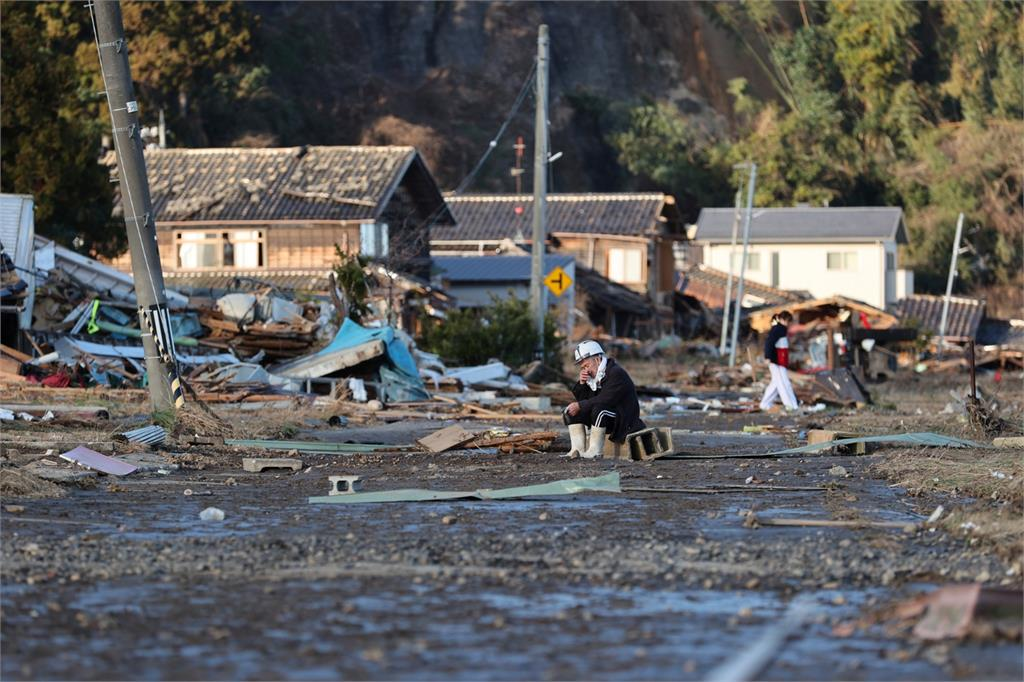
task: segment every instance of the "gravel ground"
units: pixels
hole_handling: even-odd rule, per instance
[[[1019,566],[943,530],[745,526],[745,515],[918,522],[925,518],[942,496],[912,497],[871,475],[871,467],[883,454],[775,459],[662,460],[644,464],[566,460],[554,454],[506,455],[462,451],[442,454],[302,455],[307,468],[296,473],[243,474],[239,458],[261,452],[206,452],[205,469],[135,475],[50,500],[3,500],[25,508],[0,514],[3,679],[443,679],[702,679],[775,624],[797,594],[810,595],[812,616],[760,676],[769,679],[1022,679],[1019,642],[922,643],[894,634],[879,624],[839,638],[831,628],[895,600],[950,582],[978,581],[1021,587]],[[690,487],[749,485],[751,490],[717,494],[625,492],[516,500],[310,506],[306,497],[326,494],[328,474],[362,474],[367,490],[419,487],[462,490],[516,486],[599,474],[618,470],[624,487]],[[754,454],[795,443],[792,436],[741,434],[745,423],[795,425],[780,416],[685,415],[656,421],[674,427],[677,447],[693,453]],[[395,424],[309,433],[298,437],[402,443],[424,433],[424,422],[410,420]],[[210,505],[225,511],[223,522],[200,522],[199,512]],[[764,485],[830,487],[812,491],[756,491]],[[838,464],[847,475],[829,473]]]

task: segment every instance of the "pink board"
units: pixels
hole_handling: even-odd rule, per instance
[[[135,471],[137,467],[117,459],[102,454],[83,446],[79,446],[68,452],[61,454],[61,458],[87,468],[109,474],[119,476],[130,474]]]

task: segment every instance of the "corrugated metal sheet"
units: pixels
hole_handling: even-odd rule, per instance
[[[897,316],[902,324],[907,325],[918,324],[922,330],[938,335],[940,329],[944,296],[914,295],[900,300],[893,306],[891,312]],[[985,300],[951,296],[946,327],[946,338],[951,339],[959,339],[963,340],[976,339],[979,326],[985,315]]]
[[[792,208],[756,208],[751,216],[750,241],[754,243],[793,242],[851,242],[889,240],[906,243],[902,209],[897,207],[796,207]],[[731,241],[735,208],[704,208],[699,215],[695,240],[719,243]],[[742,236],[742,219],[739,230]]]
[[[671,199],[660,193],[639,194],[551,194],[547,196],[546,221],[548,233],[577,233],[639,236],[664,231],[659,220],[668,205],[673,205]],[[456,227],[434,227],[431,235],[432,241],[526,239],[531,239],[533,202],[532,195],[464,195],[447,197],[447,201],[456,221]]]
[[[300,220],[372,220],[378,217],[408,169],[422,163],[414,147],[398,146],[312,146],[306,147],[249,149],[245,148],[178,149],[147,149],[145,156],[156,221],[244,220],[253,221]],[[439,205],[442,199],[434,186]]]
[[[441,272],[440,279],[452,282],[499,282],[527,281],[531,278],[532,258],[528,256],[453,256],[449,257],[433,257],[432,261],[435,268]],[[574,261],[572,256],[550,254],[545,256],[543,269],[545,274],[557,267],[568,268]]]

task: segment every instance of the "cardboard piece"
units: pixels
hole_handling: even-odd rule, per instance
[[[436,453],[442,452],[462,445],[474,439],[475,435],[462,427],[457,425],[453,425],[434,432],[416,441],[421,445],[426,448],[431,452]]]

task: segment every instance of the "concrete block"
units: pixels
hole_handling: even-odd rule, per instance
[[[333,495],[351,494],[362,490],[362,480],[360,476],[356,475],[337,475],[328,477],[331,483],[331,487],[328,494]]]
[[[644,461],[657,458],[674,451],[671,432],[671,428],[659,427],[652,427],[627,435],[625,443],[619,444],[608,439],[605,446],[604,457],[608,459],[616,459],[638,461]]]
[[[1024,437],[998,437],[993,440],[993,445],[996,447],[1024,449]]]
[[[301,460],[292,458],[243,458],[243,468],[246,472],[259,473],[267,469],[278,469],[282,468],[297,471],[303,467],[303,463]]]

